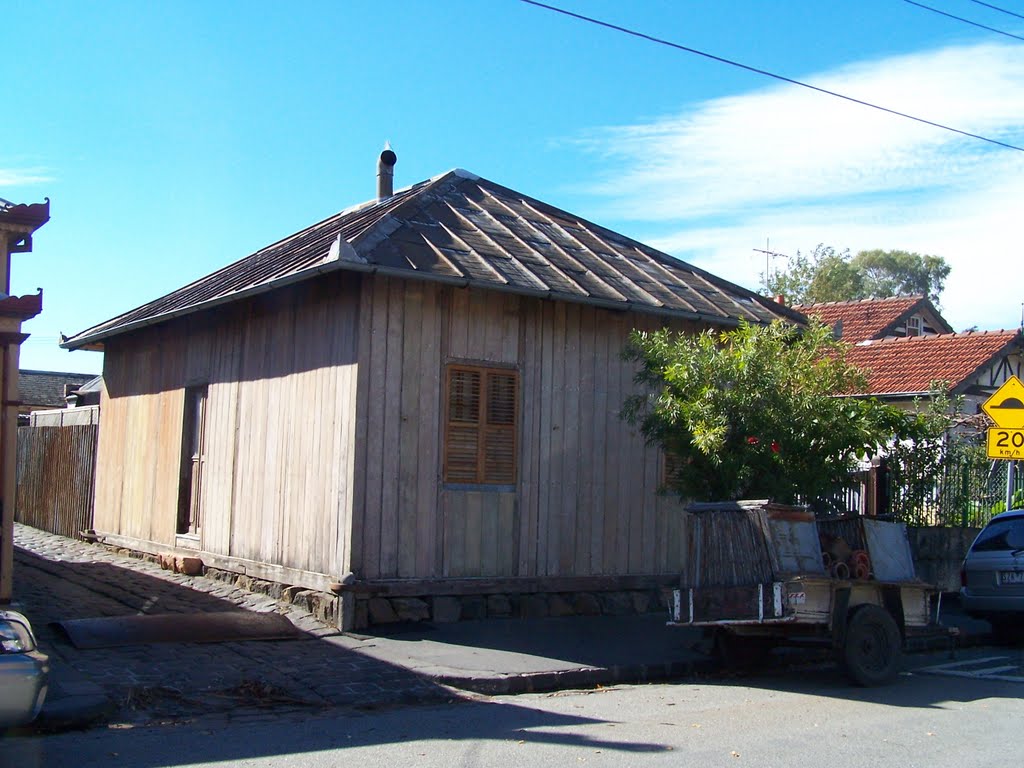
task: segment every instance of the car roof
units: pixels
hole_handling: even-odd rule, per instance
[[[1003,520],[1020,518],[1024,518],[1024,509],[1014,509],[999,514],[990,519],[989,523]]]

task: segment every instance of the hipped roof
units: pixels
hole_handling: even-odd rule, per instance
[[[762,324],[780,318],[801,324],[806,319],[797,312],[643,244],[510,189],[458,169],[395,193],[392,197],[350,208],[162,297],[63,340],[61,347],[76,349],[136,329],[337,270],[365,272],[506,291],[526,295],[688,318],[731,327],[741,320]]]

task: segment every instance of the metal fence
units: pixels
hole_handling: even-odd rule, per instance
[[[853,473],[848,484],[813,505],[825,517],[849,514],[880,516],[918,526],[982,527],[993,515],[1006,510],[1007,476],[1011,462],[1004,460],[993,461],[986,458],[984,446],[976,435],[958,438],[928,449],[896,451],[890,456],[875,460],[870,468]],[[1013,507],[1024,508],[1024,462],[1017,462],[1014,474]]]
[[[925,458],[918,461],[911,459],[888,463],[886,477],[888,512],[896,519],[912,525],[982,527],[993,515],[1006,510],[1007,476],[1011,462],[1004,460],[992,461],[986,458],[984,448],[979,445],[954,443],[945,448],[936,462]],[[1019,463],[1014,475],[1013,503],[1018,506],[1024,498],[1024,467]]]
[[[17,501],[15,519],[24,524],[64,536],[80,538],[80,532],[93,528],[93,501],[96,449],[98,425],[88,425],[19,427],[17,451]]]

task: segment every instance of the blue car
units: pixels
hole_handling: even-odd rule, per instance
[[[0,614],[0,729],[27,724],[37,716],[43,705],[47,691],[49,671],[48,657],[39,652],[29,621],[20,613],[3,610]]]
[[[967,554],[961,572],[961,604],[970,615],[988,620],[993,626],[994,632],[1006,639],[1024,638],[1024,510],[1018,509],[1005,512],[993,517],[978,535]]]

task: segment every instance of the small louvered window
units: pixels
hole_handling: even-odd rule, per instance
[[[447,416],[445,440],[444,480],[448,483],[483,484],[512,484],[516,482],[518,377],[514,371],[454,365],[447,369]]]

